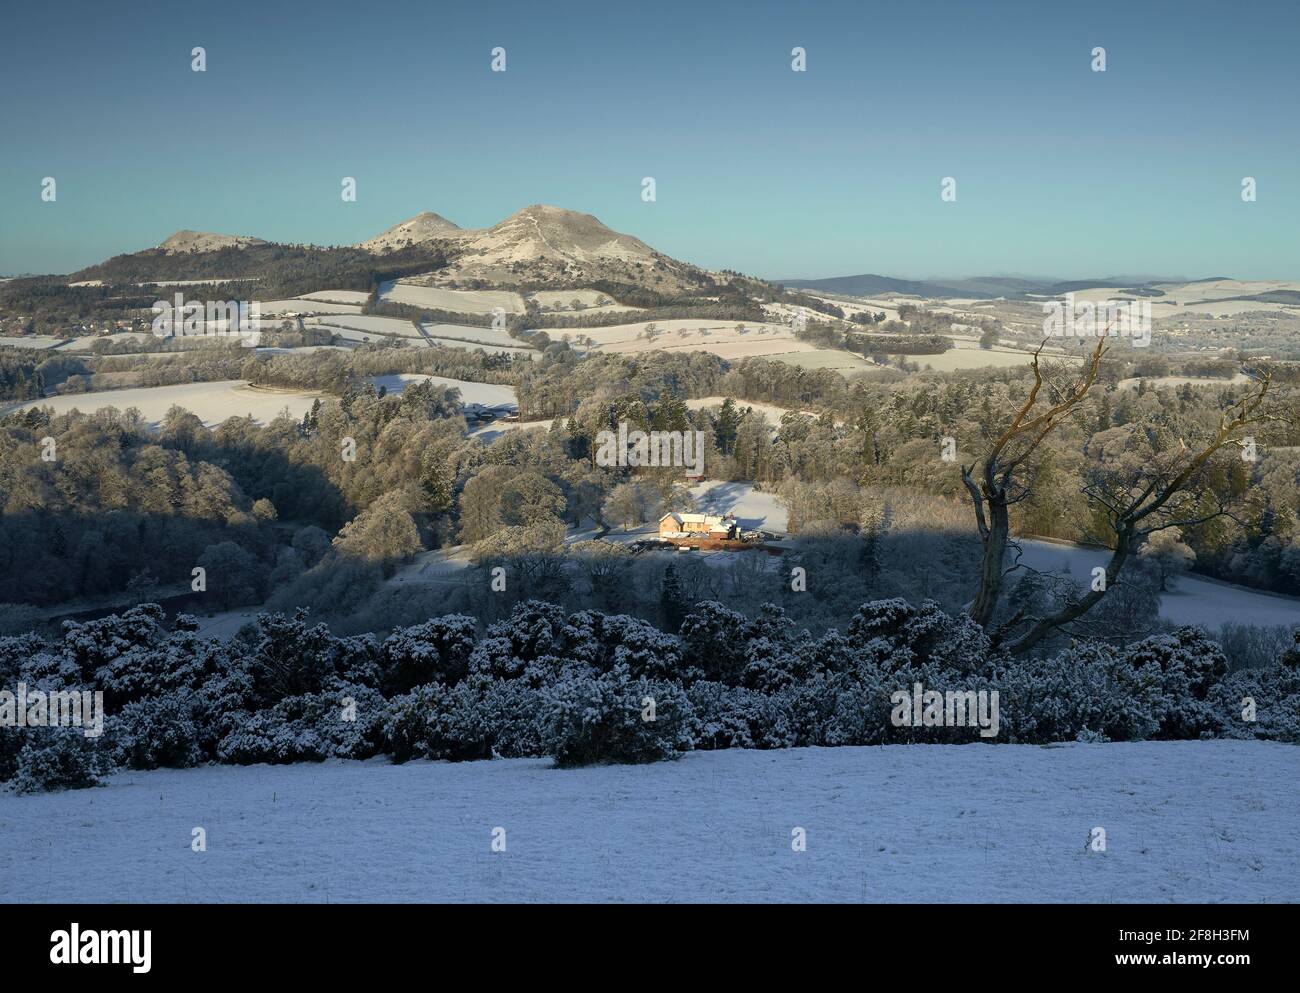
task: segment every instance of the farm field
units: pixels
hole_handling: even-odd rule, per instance
[[[215,426],[234,416],[251,416],[260,423],[267,423],[287,409],[291,416],[300,418],[311,409],[315,399],[330,399],[325,393],[294,390],[277,390],[253,387],[241,379],[117,390],[65,395],[10,405],[3,412],[39,407],[51,407],[57,415],[76,409],[86,413],[112,406],[122,411],[135,407],[152,427],[160,424],[170,406],[177,405],[195,414],[208,426]]]
[[[1216,387],[1220,388],[1247,382],[1249,377],[1242,373],[1238,373],[1230,378],[1200,378],[1176,376],[1165,376],[1146,378],[1145,382],[1148,387],[1179,387],[1185,385],[1190,385],[1198,387]],[[1135,389],[1142,380],[1138,378],[1119,380],[1118,389]]]
[[[780,424],[781,420],[785,413],[789,412],[789,408],[767,403],[743,400],[734,400],[737,409],[742,410],[747,407],[765,415],[771,428],[775,430]],[[684,401],[687,407],[692,410],[700,410],[705,408],[721,406],[728,398],[720,396],[688,399]],[[814,416],[812,412],[803,412]]]
[[[697,751],[670,763],[557,770],[547,758],[389,764],[385,759],[116,773],[103,788],[24,796],[0,795],[0,900],[112,902],[618,901],[647,902],[1291,902],[1300,888],[1300,847],[1293,829],[1300,816],[1300,749],[1263,741],[1178,741],[1042,746],[981,744]],[[1107,831],[1107,851],[1090,852],[1085,843],[1097,824]],[[207,852],[191,851],[191,830],[198,823],[207,831]],[[790,837],[797,826],[806,832],[806,851],[794,852]],[[491,852],[492,831],[505,829],[507,851]]]
[[[285,300],[257,301],[263,315],[272,316],[287,313],[295,313],[306,316],[340,314],[359,315],[363,312],[360,304],[340,303],[330,303],[304,298],[294,298]]]
[[[378,386],[385,386],[390,394],[400,394],[410,383],[429,381],[436,385],[460,390],[463,402],[480,404],[487,407],[517,408],[516,390],[512,386],[469,382],[431,375],[402,373],[398,374],[372,377],[372,381]]]
[[[488,314],[499,308],[510,314],[524,313],[524,300],[517,292],[501,290],[456,290],[397,281],[381,283],[380,297],[382,301],[467,314]]]
[[[423,339],[409,320],[380,316],[359,314],[355,316],[346,316],[324,317],[319,320],[319,327],[336,328],[361,332],[359,333]]]
[[[855,353],[837,349],[815,349],[810,351],[798,351],[778,354],[774,357],[786,363],[806,369],[830,369],[845,372],[852,372],[878,368],[877,364]]]
[[[22,335],[20,336],[0,336],[0,346],[41,350],[54,348],[68,339],[58,337],[42,335]]]
[[[106,341],[115,343],[125,341],[143,341],[154,336],[148,332],[131,332],[127,331],[104,335],[87,336],[74,339],[59,348],[60,352],[77,352],[90,351],[97,341]]]
[[[6,405],[0,409],[0,414],[40,406],[52,407],[57,415],[75,409],[88,412],[112,406],[122,411],[135,406],[151,426],[159,424],[171,405],[178,405],[195,414],[208,426],[214,426],[233,416],[253,416],[256,421],[265,424],[286,409],[297,419],[310,410],[316,399],[329,400],[331,395],[315,391],[254,387],[242,380],[224,381],[126,389],[67,395]],[[460,390],[464,402],[488,406],[517,407],[514,387],[462,381],[443,377],[402,374],[374,377],[375,384],[387,386],[390,392],[399,393],[409,381],[428,379],[441,385]]]
[[[427,343],[436,347],[457,348],[473,351],[481,350],[489,354],[510,355],[520,355],[529,360],[534,359],[539,353],[534,349],[524,346],[510,346],[486,344],[457,338],[431,337]]]
[[[370,295],[366,292],[353,290],[331,290],[318,291],[301,295],[295,299],[306,301],[335,304],[363,305]]]
[[[618,304],[601,291],[588,289],[576,290],[545,290],[530,292],[527,296],[536,303],[541,310],[551,312],[612,313],[637,313],[640,308]],[[575,299],[582,304],[581,311],[576,311],[572,305]]]
[[[725,358],[740,358],[750,355],[769,355],[787,352],[817,350],[815,345],[795,339],[790,328],[779,324],[752,322],[743,324],[744,331],[737,331],[738,322],[695,319],[671,319],[653,322],[639,322],[586,329],[546,329],[553,340],[567,340],[573,345],[597,352],[631,353],[654,350],[676,350],[707,351]],[[651,323],[661,333],[648,341],[642,336]],[[591,345],[579,343],[591,340]]]
[[[963,347],[959,344],[947,352],[936,355],[914,355],[890,356],[895,359],[903,358],[924,368],[929,367],[938,372],[944,372],[991,367],[1006,368],[1028,365],[1033,357],[1030,351],[1001,348],[987,350],[976,347]],[[1050,356],[1054,358],[1061,358],[1060,353]]]
[[[399,338],[413,347],[428,347],[429,343],[424,338],[413,335],[408,336],[392,334],[387,335],[371,330],[352,328],[336,324],[321,322],[318,326],[334,335],[337,339],[358,345],[382,340],[386,337]],[[408,323],[408,330],[414,331]]]

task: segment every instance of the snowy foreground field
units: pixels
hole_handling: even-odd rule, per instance
[[[560,771],[548,759],[394,765],[379,761],[122,773],[103,788],[37,796],[0,796],[0,901],[812,901],[1293,902],[1300,891],[1300,748],[1265,742],[1212,741],[1058,746],[906,746],[689,753],[676,763]],[[1106,852],[1089,851],[1090,832],[1105,828]],[[207,852],[191,851],[193,828],[206,830]],[[792,829],[806,829],[807,851],[792,851]],[[506,852],[491,852],[492,832],[505,828]]]

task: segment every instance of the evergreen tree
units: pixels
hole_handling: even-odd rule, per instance
[[[680,628],[685,615],[682,590],[675,566],[670,563],[665,571],[661,585],[660,602],[661,619],[666,631],[675,632]]]

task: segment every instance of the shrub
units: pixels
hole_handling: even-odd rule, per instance
[[[464,615],[446,615],[422,624],[395,631],[382,645],[383,673],[383,689],[390,694],[403,694],[415,687],[438,679],[449,685],[456,683],[468,673],[470,656],[475,646],[476,625],[473,619]]]
[[[687,663],[700,671],[706,679],[734,684],[739,681],[745,664],[745,646],[741,636],[746,624],[745,617],[715,601],[701,601],[686,615],[680,630],[684,658]]]
[[[1274,665],[1267,668],[1244,670],[1235,673],[1211,689],[1209,702],[1218,719],[1217,732],[1227,737],[1267,739],[1300,744],[1300,667]],[[1254,721],[1246,719],[1247,702],[1254,703]]]
[[[87,738],[79,727],[39,728],[36,733],[29,733],[17,757],[15,772],[9,786],[16,793],[22,794],[84,788],[100,785],[100,777],[111,771],[111,763],[97,745],[95,739]]]
[[[118,764],[135,769],[152,769],[160,767],[186,768],[196,765],[204,758],[194,717],[194,704],[173,692],[160,697],[128,703],[110,720],[109,745],[114,759]]]
[[[1216,724],[1212,707],[1205,702],[1211,687],[1226,675],[1228,667],[1223,651],[1202,629],[1183,626],[1171,634],[1152,636],[1125,649],[1125,662],[1137,672],[1150,671],[1157,673],[1161,686],[1160,717],[1160,736],[1167,738],[1192,738],[1213,730]]]
[[[1051,658],[1014,661],[999,672],[997,681],[1000,688],[1000,717],[1009,741],[1042,743],[1080,740],[1081,735],[1097,740],[1139,741],[1157,734],[1167,709],[1162,673],[1156,663],[1137,665],[1110,645],[1092,643],[1063,652]]]
[[[383,728],[385,745],[394,762],[404,762],[413,758],[464,760],[491,757],[490,745],[479,733],[470,716],[472,708],[466,697],[470,687],[463,683],[451,688],[435,681],[389,701]]]
[[[835,700],[827,691],[826,680],[819,679],[808,683],[788,686],[773,692],[766,692],[743,686],[735,687],[713,681],[699,681],[688,688],[687,695],[696,716],[695,747],[701,749],[742,748],[770,749],[805,746],[825,743]]]
[[[633,677],[624,666],[618,666],[604,674],[576,674],[542,691],[541,698],[545,709],[542,721],[546,751],[554,757],[558,766],[571,767],[602,763],[643,763],[665,760],[693,747],[696,721],[688,698],[678,684]],[[653,701],[653,720],[646,718],[647,700]]]
[[[988,638],[975,622],[965,615],[950,617],[933,601],[927,600],[916,606],[897,598],[864,604],[851,621],[848,634],[851,641],[858,645],[865,645],[878,637],[897,652],[895,658],[901,665],[909,656],[920,662],[934,662],[944,671],[959,674],[972,673],[982,668],[989,651]]]
[[[329,757],[363,759],[376,754],[382,747],[382,729],[387,707],[381,696],[371,688],[338,683],[331,691],[287,697],[269,709],[245,714],[237,727],[222,738],[217,747],[217,754],[221,760],[238,764],[318,761]]]

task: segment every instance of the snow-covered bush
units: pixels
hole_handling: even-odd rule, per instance
[[[1183,627],[1170,634],[1152,636],[1125,649],[1125,662],[1138,672],[1154,668],[1160,675],[1161,688],[1160,737],[1173,739],[1196,738],[1204,732],[1211,732],[1217,727],[1213,710],[1206,700],[1212,686],[1223,679],[1228,669],[1227,659],[1219,645],[1201,628]]]
[[[1049,658],[1016,660],[1007,664],[996,676],[1000,692],[1000,719],[1008,741],[1043,743],[1080,740],[1080,736],[1092,740],[1139,741],[1152,737],[1159,731],[1167,708],[1163,675],[1158,664],[1150,661],[1138,665],[1110,645],[1095,643],[1073,648]]]
[[[766,749],[796,747],[824,743],[834,704],[834,698],[827,693],[824,681],[818,680],[806,684],[792,685],[771,693],[742,686],[732,686],[714,681],[698,681],[686,690],[698,723],[695,747],[701,749],[744,748]]]
[[[470,656],[468,664],[470,674],[474,677],[492,679],[515,679],[521,676],[530,661],[534,661],[540,656],[534,655],[531,660],[515,654],[510,638],[501,635],[493,636],[489,635],[478,642]],[[551,657],[554,653],[545,653],[542,657]]]
[[[933,662],[943,671],[958,674],[974,673],[983,668],[990,649],[988,638],[976,623],[964,614],[954,618],[947,615],[935,602],[926,600],[916,607],[901,598],[864,603],[850,623],[848,637],[855,645],[863,646],[878,638],[900,653],[893,657],[901,665],[913,660],[919,663]]]
[[[747,622],[745,617],[715,601],[697,602],[684,619],[680,631],[684,661],[702,673],[705,679],[735,684],[741,679],[745,665],[745,645],[742,635]]]
[[[73,727],[29,729],[16,759],[14,772],[8,786],[12,791],[20,794],[84,788],[99,785],[101,777],[112,770],[111,762],[98,744],[99,739],[86,738],[82,729]]]
[[[44,651],[45,645],[39,637],[29,634],[12,636],[0,636],[0,685],[12,686],[20,680],[20,674],[31,671],[32,661],[40,656],[45,655],[47,659],[52,658]],[[79,672],[74,668],[69,677],[69,681],[74,682],[79,678]]]
[[[1300,666],[1279,665],[1236,672],[1211,689],[1208,701],[1218,719],[1217,732],[1226,737],[1267,739],[1300,744]]]
[[[618,666],[606,673],[574,675],[542,691],[544,742],[547,751],[561,768],[603,763],[643,763],[669,759],[693,747],[696,722],[688,697],[676,683],[632,677],[626,667]]]
[[[458,699],[462,714],[462,725],[486,754],[507,757],[540,756],[546,754],[543,726],[544,706],[540,689],[526,678],[517,680],[489,680],[471,679],[461,685]]]
[[[64,621],[63,653],[80,668],[80,679],[87,682],[97,679],[96,674],[101,668],[111,675],[117,670],[112,664],[125,654],[138,650],[134,660],[148,662],[147,653],[165,642],[169,633],[164,623],[166,614],[158,604],[148,603],[131,608],[123,613],[81,623]],[[156,666],[146,665],[146,671],[153,671]]]
[[[452,687],[433,681],[389,701],[383,727],[385,746],[395,763],[417,758],[460,760],[490,758],[490,746],[473,720],[473,701],[469,699],[472,689],[464,682]]]
[[[684,668],[679,640],[640,619],[625,615],[609,615],[590,610],[572,614],[564,630],[566,656],[584,663],[601,672],[620,666],[625,666],[634,677],[643,676],[654,679],[674,679],[682,682],[695,674]]]
[[[470,656],[475,646],[476,626],[473,619],[465,615],[446,615],[415,626],[394,631],[382,644],[383,688],[387,694],[400,694],[435,680],[452,685],[468,674]]]
[[[369,757],[381,750],[383,741],[382,730],[387,711],[386,701],[372,688],[338,683],[330,691],[286,697],[270,708],[245,714],[237,727],[222,738],[216,749],[221,761],[239,764],[317,761],[330,757],[361,759]]]
[[[108,745],[116,763],[134,769],[152,769],[160,767],[184,768],[198,765],[204,758],[194,713],[195,705],[188,690],[132,702],[126,705],[108,721]]]
[[[847,634],[798,632],[782,608],[766,603],[750,618],[710,601],[699,602],[683,620],[680,638],[634,617],[585,610],[567,615],[555,604],[527,600],[479,637],[470,616],[446,615],[395,631],[382,643],[369,634],[339,639],[323,625],[308,626],[305,613],[263,615],[229,643],[200,637],[193,619],[181,615],[168,632],[160,609],[150,604],[86,624],[67,624],[61,644],[49,645],[34,636],[0,637],[0,684],[42,689],[104,689],[107,720],[104,741],[19,727],[0,734],[0,778],[31,790],[88,784],[114,762],[134,768],[181,767],[212,760],[241,763],[360,758],[387,751],[396,761],[552,755],[560,765],[655,761],[697,748],[755,748],[981,740],[973,717],[962,727],[912,725],[897,718],[895,695],[920,683],[926,692],[999,692],[999,741],[1036,742],[1225,736],[1300,741],[1300,640],[1274,664],[1229,675],[1226,654],[1204,631],[1186,627],[1120,648],[1087,641],[1046,658],[1005,658],[967,617],[948,617],[933,603],[894,599],[866,603],[854,615]],[[1251,700],[1256,720],[1242,716]]]
[[[488,638],[504,638],[508,642],[511,655],[526,661],[531,660],[543,654],[557,654],[563,651],[566,620],[563,609],[558,605],[537,600],[528,600],[515,606],[509,619],[492,625],[487,630]]]
[[[745,660],[741,678],[747,687],[766,692],[774,692],[809,680],[819,672],[819,657],[814,648],[814,643],[806,631],[798,633],[782,608],[767,602],[761,607],[757,616],[746,624],[744,632],[745,644]]]

